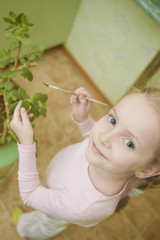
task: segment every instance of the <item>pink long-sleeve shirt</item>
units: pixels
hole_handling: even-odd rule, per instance
[[[89,164],[85,158],[85,154],[89,139],[88,138],[89,133],[94,123],[94,122],[90,117],[83,123],[78,124],[81,132],[85,139],[81,142],[77,143],[65,148],[57,154],[51,161],[48,167],[46,181],[46,186],[41,185],[36,165],[36,148],[35,144],[30,146],[25,146],[18,143],[19,157],[19,168],[18,175],[20,194],[23,202],[31,207],[57,219],[61,219],[86,227],[94,226],[102,220],[113,214],[122,194],[125,189],[125,187],[117,194],[113,196],[106,196],[97,190],[92,183],[88,174],[88,168]]]

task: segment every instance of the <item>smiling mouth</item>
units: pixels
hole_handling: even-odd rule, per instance
[[[94,152],[103,157],[106,158],[103,154],[101,151],[100,153],[100,151],[95,144],[93,140],[93,148]]]

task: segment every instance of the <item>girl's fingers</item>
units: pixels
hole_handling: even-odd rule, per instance
[[[76,102],[77,102],[78,99],[77,96],[73,95],[71,95],[70,100],[71,105],[72,104]]]
[[[16,107],[13,114],[13,118],[17,119],[17,120],[21,121],[20,112],[21,107],[22,103],[22,101],[19,101],[19,102]]]
[[[84,104],[87,102],[87,98],[86,100],[87,97],[91,97],[91,96],[87,90],[85,88],[81,87],[79,88],[74,91],[75,95],[73,94],[70,99],[71,104],[78,102]]]
[[[28,112],[31,110],[31,106],[30,105],[27,111]]]
[[[86,96],[81,94],[79,97],[79,102],[82,103],[86,103],[87,99],[86,101]]]
[[[29,117],[27,112],[25,108],[23,108],[25,107],[21,108],[20,112],[22,121],[24,124],[28,124],[29,122]]]
[[[81,87],[77,89],[76,89],[75,93],[77,94],[84,95],[86,97],[91,97],[90,93],[85,89],[85,88]]]
[[[31,118],[35,115],[32,113],[27,116],[30,118]]]
[[[28,115],[29,119],[33,117],[34,115],[35,114],[31,113],[29,114]],[[30,105],[27,111],[28,114],[29,112],[31,109],[31,107]]]
[[[86,101],[86,96],[82,94],[81,94],[78,96],[72,95],[70,99],[70,102],[71,104],[79,102],[77,103],[86,103],[87,99]]]
[[[86,91],[87,90],[83,87],[81,87],[77,89],[76,88],[75,92],[78,93]]]

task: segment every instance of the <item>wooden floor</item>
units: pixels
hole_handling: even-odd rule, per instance
[[[25,88],[30,96],[35,92],[39,91],[48,94],[47,109],[47,118],[40,117],[36,122],[35,133],[38,140],[37,152],[38,154],[38,167],[42,183],[44,183],[45,177],[45,171],[50,160],[56,152],[69,145],[82,140],[80,133],[76,125],[71,121],[70,117],[71,107],[69,101],[69,96],[55,90],[50,89],[44,86],[42,82],[53,84],[72,90],[82,86],[86,87],[91,93],[93,97],[102,101],[107,100],[100,92],[90,81],[89,79],[66,52],[63,47],[58,47],[45,52],[45,61],[40,61],[36,67],[32,68],[34,79],[32,84],[18,76],[17,81],[21,86]],[[160,240],[160,189],[145,192],[142,196],[132,199],[126,209],[120,212],[115,214],[110,218],[94,227],[90,228],[84,228],[75,225],[71,225],[61,234],[54,238],[56,240]],[[18,161],[15,164],[8,169],[0,170],[0,239],[7,240],[20,240],[15,227],[11,221],[11,213],[14,206],[19,205],[26,211],[30,211],[33,210],[23,205],[19,196],[17,176]],[[96,120],[103,116],[107,112],[106,108],[97,104],[94,104],[90,115]],[[7,171],[9,173],[4,177],[3,177]]]

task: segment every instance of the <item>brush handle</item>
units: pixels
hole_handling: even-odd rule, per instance
[[[109,105],[108,104],[95,99],[88,97],[86,97],[86,99],[92,102],[96,103],[109,107]]]
[[[86,97],[87,100],[92,102],[96,103],[109,107],[109,105],[108,104],[95,99],[90,97]],[[71,94],[78,97],[79,96],[82,94],[78,94],[74,92],[70,92],[70,94]]]

